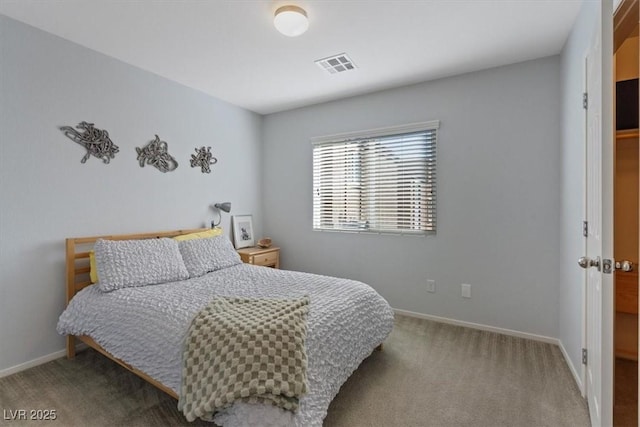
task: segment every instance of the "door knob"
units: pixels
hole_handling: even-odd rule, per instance
[[[595,267],[599,268],[600,264],[600,257],[596,257],[596,259],[592,259],[588,257],[584,256],[584,257],[579,258],[578,263],[580,267],[584,268]]]

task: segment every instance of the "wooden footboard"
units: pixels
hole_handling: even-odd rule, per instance
[[[90,271],[89,260],[89,253],[97,239],[116,240],[133,240],[170,237],[209,230],[206,228],[175,230],[159,232],[116,235],[108,235],[88,237],[66,238],[66,301],[67,305],[78,292],[91,284],[89,276]],[[66,340],[66,351],[68,359],[74,359],[76,351],[76,340],[84,343],[161,390],[177,399],[177,394],[171,389],[112,355],[98,344],[89,336],[77,336],[67,335]]]

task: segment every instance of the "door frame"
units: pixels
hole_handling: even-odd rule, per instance
[[[615,11],[612,11],[613,20],[603,20],[602,32],[604,44],[606,35],[611,34],[612,38],[612,43],[610,44],[612,51],[610,55],[603,51],[603,60],[610,58],[612,62],[609,68],[611,72],[611,85],[609,85],[612,93],[609,99],[612,103],[610,110],[615,115],[614,90],[616,83],[616,77],[614,73],[613,59],[613,55],[622,44],[637,26],[640,20],[640,0],[622,0]],[[613,349],[611,368],[611,382],[612,398],[614,397],[615,377],[615,345]],[[614,143],[616,134],[614,123],[613,114],[611,120],[611,125],[612,145],[611,154],[615,159],[615,147]],[[615,294],[614,293],[612,303],[613,313],[615,317]],[[614,317],[612,317],[612,337],[615,333],[615,328]],[[640,399],[638,405],[638,425],[640,425]],[[610,31],[604,26],[610,21],[612,26]],[[638,328],[639,338],[639,348],[638,354],[640,354],[640,328]],[[640,376],[637,383],[640,390]],[[614,278],[614,286],[613,290],[615,291],[615,275]],[[604,70],[605,63],[603,62],[603,74]],[[603,11],[603,16],[607,16]],[[603,83],[607,82],[603,78]],[[608,86],[603,84],[604,88]],[[610,419],[612,424],[613,418]],[[640,216],[638,220],[640,223]]]

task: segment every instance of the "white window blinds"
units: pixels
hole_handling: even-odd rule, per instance
[[[313,143],[313,228],[320,230],[379,232],[423,234],[436,231],[436,141],[439,122],[435,121],[381,130],[316,138]]]

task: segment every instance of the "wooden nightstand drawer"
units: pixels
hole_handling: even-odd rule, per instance
[[[280,248],[276,247],[265,248],[255,247],[251,247],[249,248],[244,248],[237,251],[240,255],[243,262],[256,265],[277,268],[279,268],[279,256]]]
[[[254,259],[253,263],[257,265],[269,266],[274,265],[278,262],[278,252],[274,251],[271,252],[252,256]]]

